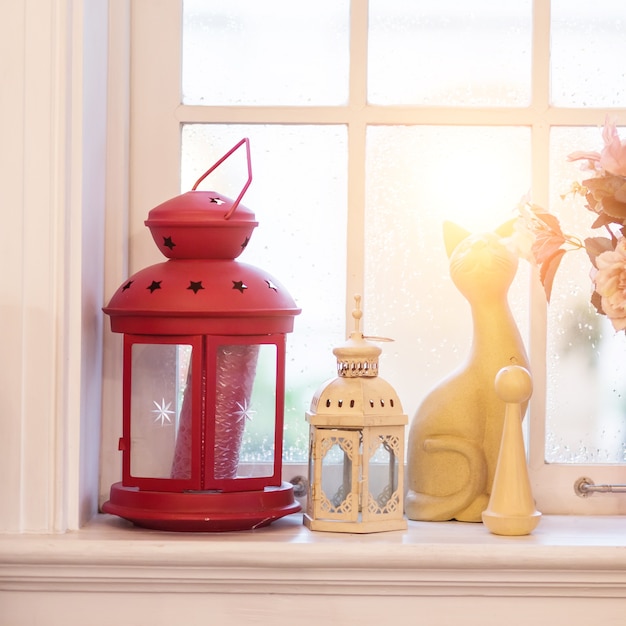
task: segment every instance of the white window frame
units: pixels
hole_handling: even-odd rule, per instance
[[[550,53],[550,7],[548,2],[535,0],[533,6],[532,99],[527,107],[454,108],[373,106],[367,103],[367,2],[353,1],[351,7],[350,71],[349,102],[344,106],[313,107],[191,106],[180,103],[181,67],[179,32],[181,28],[181,2],[154,3],[149,0],[135,0],[132,5],[131,36],[132,43],[131,98],[131,157],[130,235],[132,242],[129,271],[136,271],[156,258],[153,244],[144,233],[145,207],[151,207],[180,192],[180,125],[186,123],[244,123],[345,124],[348,129],[348,222],[346,294],[346,319],[350,320],[351,294],[363,292],[364,261],[363,252],[365,189],[365,135],[368,124],[525,126],[531,129],[533,199],[547,207],[549,194],[548,165],[550,126],[599,125],[607,110],[586,108],[558,108],[550,105],[548,58]],[[529,348],[534,378],[534,391],[529,414],[529,464],[533,489],[539,508],[548,513],[605,514],[618,512],[623,506],[619,497],[579,497],[574,491],[574,483],[582,476],[592,476],[596,484],[626,482],[626,465],[581,465],[547,464],[544,459],[546,387],[546,336],[546,307],[544,295],[538,282],[530,286],[531,318],[533,325]],[[155,58],[159,58],[159,73],[149,70]],[[626,109],[613,110],[619,116],[626,119]],[[108,280],[109,293],[120,283]]]
[[[127,275],[128,137],[128,13],[131,0],[17,0],[0,6],[0,35],[13,54],[2,59],[4,96],[0,101],[2,194],[5,221],[5,271],[1,273],[3,316],[0,332],[6,357],[0,365],[3,400],[0,445],[0,610],[4,622],[17,626],[44,622],[49,626],[99,625],[132,622],[164,626],[183,620],[187,626],[205,624],[207,620],[282,625],[297,621],[308,626],[350,615],[355,623],[372,624],[424,614],[436,626],[461,616],[465,624],[552,622],[567,617],[570,626],[588,624],[600,614],[605,623],[620,623],[626,596],[626,552],[622,518],[545,517],[535,535],[519,539],[491,536],[481,524],[410,522],[408,531],[358,536],[310,533],[296,515],[254,532],[194,536],[143,531],[113,517],[96,515],[100,380],[106,397],[117,389],[115,343],[107,343],[104,369],[100,357],[103,258],[102,219],[106,212],[107,278],[115,286]],[[118,430],[119,404],[113,397],[114,415],[104,416],[103,427]],[[107,10],[109,19],[109,66],[107,70]],[[108,74],[109,94],[103,90]]]

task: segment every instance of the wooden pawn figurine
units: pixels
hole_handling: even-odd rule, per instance
[[[495,393],[506,403],[504,423],[498,459],[488,506],[482,514],[483,522],[492,533],[499,535],[513,536],[530,534],[540,521],[541,513],[536,510],[528,473],[522,427],[522,415],[520,405],[528,400],[532,393],[532,379],[530,373],[524,367],[512,365],[501,369],[495,377]]]

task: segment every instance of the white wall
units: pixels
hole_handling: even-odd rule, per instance
[[[15,0],[0,4],[0,202],[3,218],[5,271],[1,273],[0,301],[2,314],[0,332],[4,356],[0,365],[0,387],[4,402],[0,417],[0,503],[0,531],[60,531],[76,527],[95,513],[98,469],[101,347],[106,107],[107,0]]]

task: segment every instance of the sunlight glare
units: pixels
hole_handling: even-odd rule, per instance
[[[528,171],[529,164],[526,155],[517,153],[509,155],[513,162],[502,163],[500,141],[494,137],[485,137],[481,143],[473,143],[462,145],[447,156],[447,169],[440,171],[431,185],[431,193],[437,193],[437,202],[441,207],[443,219],[454,221],[473,231],[490,230],[499,225],[514,210],[518,200],[525,192],[530,183],[528,179],[526,188],[519,180],[519,172]],[[451,181],[450,172],[455,172]]]

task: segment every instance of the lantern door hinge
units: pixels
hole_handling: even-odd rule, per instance
[[[318,492],[318,488],[316,484],[312,484],[311,483],[310,488],[311,497],[313,501],[317,501],[319,499]]]

